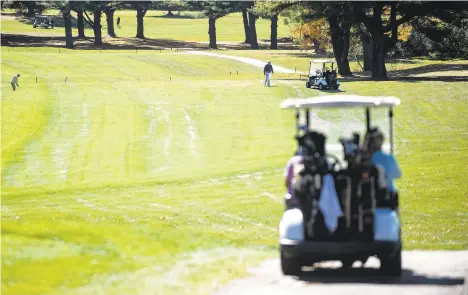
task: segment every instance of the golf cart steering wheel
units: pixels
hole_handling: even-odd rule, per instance
[[[326,153],[328,154],[326,156],[328,161],[328,159],[333,159],[332,166],[332,170],[335,171],[335,167],[338,166],[339,170],[342,170],[343,168],[343,166],[339,158],[334,155]]]
[[[322,73],[321,70],[316,70],[316,74],[319,75],[323,74]]]

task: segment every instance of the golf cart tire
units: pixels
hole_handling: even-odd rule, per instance
[[[321,82],[318,86],[319,90],[323,90],[324,88],[323,84]]]
[[[296,276],[300,274],[301,272],[301,265],[299,261],[298,257],[286,257],[286,256],[283,250],[281,248],[281,253],[280,258],[282,273],[287,276]]]
[[[311,86],[309,82],[306,82],[306,88],[311,88]]]
[[[383,255],[380,257],[380,261],[381,265],[380,270],[384,276],[400,277],[402,274],[402,264],[401,249],[400,249],[393,255]]]

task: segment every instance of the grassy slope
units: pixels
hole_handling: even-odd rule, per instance
[[[191,41],[208,42],[208,19],[204,18],[171,18],[161,17],[168,12],[156,11],[148,11],[144,19],[145,35],[148,38],[170,39],[175,40]],[[217,41],[224,41],[243,42],[245,39],[241,13],[233,13],[216,21],[217,35]],[[64,35],[64,31],[62,27],[58,27],[54,29],[35,29],[30,25],[23,22],[19,22],[10,16],[9,18],[2,19],[2,33],[27,33],[57,35]],[[124,10],[115,12],[115,20],[119,15],[121,18],[121,28],[114,27],[118,37],[135,37],[136,31],[136,12]],[[257,35],[259,40],[270,38],[270,21],[261,19],[257,21]],[[283,24],[281,19],[278,26],[278,38],[287,37],[291,35],[289,27]],[[107,32],[107,26],[105,14],[102,15],[102,27],[103,37]],[[87,28],[85,32],[87,36],[94,36],[93,31]],[[56,15],[57,11],[47,11],[45,15]],[[183,15],[193,15],[193,13],[184,12]],[[77,36],[77,30],[73,29],[73,35]]]
[[[284,97],[317,91],[305,89],[302,82],[281,83],[270,89],[262,87],[257,69],[237,62],[171,53],[137,54],[125,52],[102,54],[89,52],[41,53],[32,50],[18,49],[2,53],[2,81],[9,79],[12,73],[21,72],[20,89],[14,94],[5,82],[2,89],[2,294],[85,294],[142,294],[146,292],[182,294],[184,286],[205,294],[215,284],[242,273],[246,264],[276,253],[277,225],[282,211],[281,198],[283,193],[281,169],[293,150],[293,115],[279,110],[278,105]],[[397,95],[404,100],[397,112],[396,139],[404,178],[397,183],[401,193],[405,248],[446,249],[467,249],[468,245],[463,230],[467,224],[466,182],[462,176],[467,174],[467,83],[351,82],[342,86],[348,93]],[[342,119],[342,123],[362,113],[331,113],[321,115]],[[227,74],[229,68],[240,69],[241,75],[233,77]]]

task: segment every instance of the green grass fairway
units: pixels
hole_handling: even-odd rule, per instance
[[[199,18],[198,13],[186,12],[182,12],[182,17],[164,17],[167,11],[157,11],[149,10],[144,19],[145,37],[152,38],[187,41],[208,42],[208,18]],[[244,42],[245,36],[241,13],[233,13],[217,20],[216,24],[217,32],[217,41],[224,42]],[[2,15],[2,33],[24,33],[36,35],[64,35],[64,28],[59,26],[54,29],[49,29],[33,28],[31,24],[27,23],[25,18],[18,18],[8,15],[9,16]],[[136,12],[132,10],[120,10],[115,13],[114,25],[118,15],[121,19],[121,29],[115,25],[115,32],[118,37],[135,37],[136,33]],[[270,40],[270,20],[259,19],[256,24],[258,40]],[[278,38],[291,37],[291,32],[289,27],[280,19],[278,23]],[[103,37],[107,34],[107,26],[105,13],[101,20]],[[43,15],[55,15],[59,18],[62,18],[58,11],[45,11]],[[85,34],[90,37],[94,36],[92,29],[87,27]],[[75,26],[73,30],[73,35],[77,36],[77,30]],[[76,13],[72,13],[73,17],[76,17]],[[24,20],[21,22],[17,21],[20,19]]]
[[[59,54],[48,49],[11,48],[2,52],[1,138],[2,204],[2,295],[45,294],[205,294],[228,280],[245,274],[247,266],[277,255],[278,224],[283,210],[282,198],[284,193],[282,169],[295,149],[293,113],[279,109],[280,102],[287,97],[317,95],[319,91],[305,88],[304,81],[274,80],[274,87],[264,88],[260,69],[232,60],[172,52],[80,51],[63,51]],[[402,98],[402,106],[396,109],[396,134],[397,155],[403,171],[403,179],[396,182],[400,190],[404,249],[468,249],[466,230],[468,222],[468,182],[464,179],[468,172],[468,82],[394,82],[345,82],[342,89],[349,94],[378,95],[394,95]],[[318,112],[322,120],[334,120],[333,133],[362,120],[363,111]],[[17,91],[13,92],[9,84],[12,74],[22,73]]]

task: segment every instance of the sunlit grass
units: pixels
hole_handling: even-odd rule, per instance
[[[284,192],[282,169],[294,150],[294,115],[278,108],[285,97],[318,95],[319,91],[305,88],[303,81],[273,80],[274,88],[264,88],[260,69],[235,61],[177,53],[136,53],[128,51],[93,52],[18,48],[2,52],[2,81],[9,81],[14,73],[21,72],[20,88],[14,93],[8,83],[2,83],[2,294],[140,294],[151,291],[160,294],[205,293],[218,284],[245,273],[246,266],[277,255],[277,228],[283,209],[282,198]],[[367,95],[394,95],[402,99],[402,105],[395,110],[396,151],[404,176],[396,183],[400,191],[404,249],[467,249],[467,185],[463,175],[468,175],[467,140],[467,83],[417,82],[345,82],[342,87],[345,92]],[[336,123],[332,133],[345,132],[349,119],[362,120],[362,110],[347,112],[319,112],[320,116]],[[282,59],[263,51],[244,55],[253,57],[270,56],[274,64],[293,67],[287,56]],[[230,69],[238,69],[239,75],[229,74]]]

